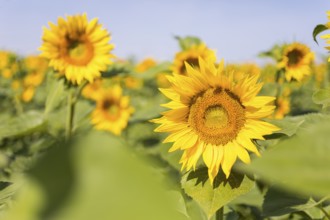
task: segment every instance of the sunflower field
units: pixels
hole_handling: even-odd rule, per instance
[[[196,36],[177,36],[172,40],[177,42],[179,48],[172,61],[158,61],[153,56],[140,60],[118,58],[114,52],[114,43],[110,33],[97,18],[90,18],[86,13],[60,16],[57,21],[46,21],[42,31],[42,38],[38,55],[22,56],[8,50],[0,50],[0,121],[0,219],[7,220],[176,220],[274,220],[290,219],[295,220],[330,220],[330,60],[325,53],[321,62],[317,62],[315,54],[305,43],[295,41],[271,45],[258,55],[271,61],[263,65],[252,63],[230,63],[200,38]],[[330,45],[330,23],[315,24],[315,29],[310,31],[316,45],[320,40]]]

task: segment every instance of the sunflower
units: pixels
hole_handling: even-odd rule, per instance
[[[98,19],[94,18],[89,23],[86,14],[81,15],[67,16],[67,20],[60,17],[58,20],[58,25],[49,22],[50,29],[44,28],[44,32],[42,37],[43,43],[40,49],[43,53],[41,55],[49,59],[50,61],[49,65],[51,66],[62,75],[64,75],[70,81],[75,84],[80,84],[85,79],[91,82],[96,78],[101,76],[100,72],[106,70],[108,64],[112,64],[110,58],[114,56],[110,52],[114,46],[108,43],[111,38],[108,32],[98,23]]]
[[[274,118],[277,119],[281,119],[287,114],[290,112],[290,100],[288,96],[278,97],[275,103],[276,107],[276,109],[274,113]]]
[[[282,60],[279,62],[278,66],[285,69],[285,77],[287,81],[289,81],[293,78],[297,80],[297,81],[301,81],[303,78],[311,73],[310,63],[314,60],[314,55],[306,45],[299,43],[293,43],[289,45],[288,45],[284,48]]]
[[[246,75],[252,76],[253,75],[259,75],[261,71],[260,72],[260,68],[255,64],[251,63],[246,63],[242,64],[232,64],[226,65],[225,70],[227,72],[232,72],[234,75],[234,80],[238,81],[241,80],[246,77]]]
[[[157,64],[155,60],[151,58],[147,58],[145,59],[138,64],[137,65],[135,68],[135,71],[138,73],[142,73],[153,67]]]
[[[96,101],[97,103],[96,109],[92,113],[92,124],[94,124],[95,128],[99,130],[106,130],[111,132],[117,135],[120,135],[122,130],[127,126],[128,120],[134,109],[129,105],[129,96],[123,96],[121,87],[117,85],[114,86],[109,88],[104,89],[100,91]]]
[[[237,158],[246,163],[250,162],[249,150],[259,156],[260,155],[258,150],[253,142],[253,139],[264,140],[263,136],[279,129],[275,125],[259,120],[273,113],[274,106],[268,104],[274,100],[274,97],[262,96],[256,96],[262,87],[262,83],[257,83],[258,75],[246,77],[238,82],[233,80],[233,74],[228,74],[223,70],[224,66],[222,61],[217,68],[212,60],[204,60],[200,57],[199,62],[199,69],[195,69],[186,62],[187,76],[174,74],[168,78],[172,85],[170,88],[159,90],[172,101],[162,106],[172,109],[164,112],[162,117],[151,121],[162,125],[155,129],[156,132],[169,132],[170,134],[163,142],[175,142],[169,151],[171,152],[180,149],[184,151],[180,161],[182,168],[189,170],[196,167],[197,162],[201,155],[208,169],[208,174],[212,184],[220,168],[220,166],[228,179],[231,169]]]
[[[198,45],[193,45],[190,49],[179,52],[176,54],[172,68],[174,74],[179,74],[184,75],[188,74],[184,63],[186,62],[195,68],[199,68],[198,57],[209,60],[213,60],[213,62],[216,62],[216,58],[215,53],[214,51],[208,48],[207,48],[205,44],[200,44]]]

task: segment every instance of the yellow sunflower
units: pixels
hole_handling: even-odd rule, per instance
[[[169,132],[170,134],[163,142],[175,142],[169,151],[171,152],[180,149],[184,151],[180,161],[182,165],[182,169],[186,168],[188,170],[195,167],[201,155],[208,169],[208,174],[212,184],[220,168],[220,166],[228,179],[231,169],[237,158],[246,163],[250,162],[249,151],[259,155],[258,149],[253,142],[254,139],[264,140],[263,136],[279,129],[275,125],[259,120],[273,113],[274,106],[268,104],[274,100],[274,97],[264,96],[256,96],[262,87],[262,83],[257,83],[258,75],[246,77],[236,83],[233,79],[233,74],[228,74],[223,70],[224,66],[222,61],[217,68],[212,60],[204,60],[199,58],[199,69],[195,69],[186,62],[187,76],[175,74],[168,77],[172,85],[170,88],[159,90],[172,101],[162,106],[172,109],[164,112],[162,118],[151,120],[162,125],[155,129],[156,132]]]
[[[214,51],[208,48],[207,48],[205,44],[201,44],[197,45],[193,45],[190,49],[179,52],[176,54],[172,68],[174,74],[179,74],[184,75],[188,74],[185,66],[185,62],[186,62],[195,68],[199,68],[198,58],[200,57],[204,59],[211,60],[216,63],[216,58],[215,53]]]
[[[42,37],[43,43],[40,49],[43,53],[41,55],[49,59],[50,61],[49,65],[66,77],[70,81],[73,83],[80,84],[85,79],[91,82],[96,78],[101,76],[100,72],[106,70],[108,64],[112,64],[110,58],[114,56],[110,52],[114,46],[108,43],[111,38],[108,32],[98,23],[98,19],[94,18],[89,23],[86,14],[81,15],[67,16],[67,20],[60,17],[58,20],[58,25],[49,22],[50,29],[44,28],[44,32]]]
[[[260,72],[260,68],[255,64],[251,63],[246,63],[242,64],[230,64],[225,66],[225,71],[228,72],[232,72],[234,75],[234,79],[237,81],[241,80],[247,76],[247,75],[251,76],[255,75],[259,75],[261,71]]]
[[[314,55],[306,45],[299,43],[296,42],[286,46],[284,49],[282,60],[279,62],[278,66],[285,69],[285,77],[287,81],[290,81],[292,78],[298,80],[296,81],[301,81],[304,77],[305,76],[310,75],[311,71],[310,65],[311,63],[314,59]]]
[[[25,103],[26,101],[26,103],[31,101],[34,96],[35,92],[35,88],[32,86],[24,88],[23,92],[22,93],[21,98]]]
[[[155,60],[151,58],[147,58],[142,61],[135,67],[135,71],[138,73],[142,73],[153,67],[157,64]]]
[[[97,103],[96,109],[92,113],[92,122],[97,130],[106,130],[111,132],[117,135],[120,135],[122,130],[126,127],[130,116],[133,112],[133,108],[129,104],[129,96],[122,96],[122,90],[120,86],[117,85],[110,88],[104,89],[100,91],[96,101]]]
[[[274,118],[277,119],[281,119],[287,114],[290,112],[290,100],[288,96],[283,96],[278,98],[275,103],[276,107],[276,109],[274,113]]]

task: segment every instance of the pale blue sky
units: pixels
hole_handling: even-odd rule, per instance
[[[211,48],[216,50],[219,58],[223,58],[228,62],[257,61],[257,54],[272,47],[275,43],[299,41],[309,45],[315,53],[327,55],[327,51],[323,48],[325,44],[320,39],[320,47],[314,43],[312,37],[313,28],[318,24],[327,22],[326,10],[330,10],[330,0],[158,0],[120,0],[116,1],[110,0],[58,0],[54,1],[40,0],[0,0],[0,49],[12,50],[23,55],[39,53],[37,49],[41,44],[42,26],[47,26],[48,21],[56,22],[59,16],[69,15],[86,12],[89,18],[98,17],[100,22],[112,33],[112,41],[116,46],[114,54],[123,58],[134,55],[139,59],[150,56],[160,60],[172,60],[179,47],[173,36],[177,35],[181,36],[192,35],[198,36]]]

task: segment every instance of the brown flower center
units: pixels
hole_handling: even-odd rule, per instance
[[[202,140],[206,143],[217,145],[224,145],[235,139],[237,135],[245,123],[245,109],[236,95],[227,89],[217,88],[211,88],[199,94],[193,98],[191,103],[188,121],[191,126]]]
[[[301,50],[295,49],[287,53],[288,61],[288,66],[291,67],[296,66],[300,63],[304,56],[303,52]]]

